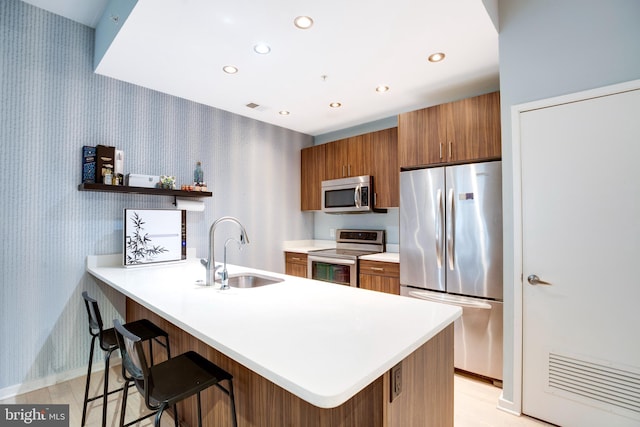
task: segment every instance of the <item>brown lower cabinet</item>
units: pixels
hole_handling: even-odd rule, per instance
[[[147,318],[169,333],[171,353],[176,355],[193,349],[232,374],[235,396],[238,427],[306,426],[311,427],[453,427],[453,402],[454,384],[453,345],[454,341],[453,324],[448,326],[404,359],[400,364],[399,395],[392,397],[393,392],[391,370],[384,373],[340,406],[333,408],[321,408],[308,403],[204,343],[184,330],[127,297],[126,304],[126,321]],[[202,392],[203,426],[230,426],[228,397],[214,386]],[[179,418],[188,425],[196,425],[197,406],[195,396],[178,403]],[[162,361],[167,356],[155,345],[155,360]]]
[[[307,254],[302,253],[290,252],[285,252],[285,274],[300,277],[307,278]]]
[[[359,288],[366,289],[400,295],[399,263],[364,260],[359,260]]]

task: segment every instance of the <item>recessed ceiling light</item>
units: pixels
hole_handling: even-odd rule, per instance
[[[436,53],[435,53],[429,56],[428,59],[431,62],[439,62],[443,60],[445,58],[445,54],[440,52]]]
[[[290,112],[286,110],[283,110],[279,111],[279,114],[283,116],[287,116],[290,115]]]
[[[259,54],[268,54],[271,50],[270,46],[266,44],[262,43],[261,43],[254,45],[254,51]]]
[[[342,106],[343,105],[339,102],[333,102],[328,105],[332,108],[338,108]]]
[[[236,67],[231,65],[227,65],[222,68],[225,73],[230,74],[234,74],[238,72],[238,68]]]
[[[302,29],[306,29],[310,28],[313,24],[313,20],[311,17],[307,16],[299,16],[294,19],[294,24],[297,28]]]
[[[387,92],[390,89],[388,85],[380,85],[376,87],[376,92],[381,93]]]

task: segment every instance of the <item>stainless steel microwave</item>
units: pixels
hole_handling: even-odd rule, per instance
[[[361,176],[322,181],[322,189],[321,193],[322,199],[322,211],[328,213],[365,213],[373,211],[373,200],[374,196],[373,187],[373,178],[367,175]]]

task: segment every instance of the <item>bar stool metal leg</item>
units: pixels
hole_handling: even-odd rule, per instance
[[[123,397],[122,401],[119,427],[123,427],[125,422],[125,417],[128,393],[129,386],[129,382],[130,381],[126,380],[123,392]]]
[[[102,427],[106,427],[108,394],[110,394],[108,388],[109,380],[109,376],[110,358],[113,351],[114,350],[110,350],[106,352],[105,359],[104,382],[103,397],[102,420]]]
[[[88,401],[88,395],[90,386],[90,382],[92,367],[93,358],[95,341],[98,336],[93,336],[91,341],[89,358],[88,367],[85,390],[83,405],[83,410],[82,417],[81,426],[85,426],[86,417],[86,413]]]
[[[228,382],[229,386],[228,387],[228,393],[230,400],[230,407],[232,422],[233,427],[237,427],[237,419],[235,405],[235,400],[233,388],[233,383],[231,379],[229,379]]]

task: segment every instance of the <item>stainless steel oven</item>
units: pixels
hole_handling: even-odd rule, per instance
[[[309,253],[308,258],[308,277],[313,279],[357,287],[358,285],[358,277],[357,258],[342,258],[326,257]]]
[[[351,230],[341,229],[336,231],[336,248],[308,252],[308,278],[355,287],[358,287],[358,260],[359,256],[385,251],[385,245],[384,230]]]

